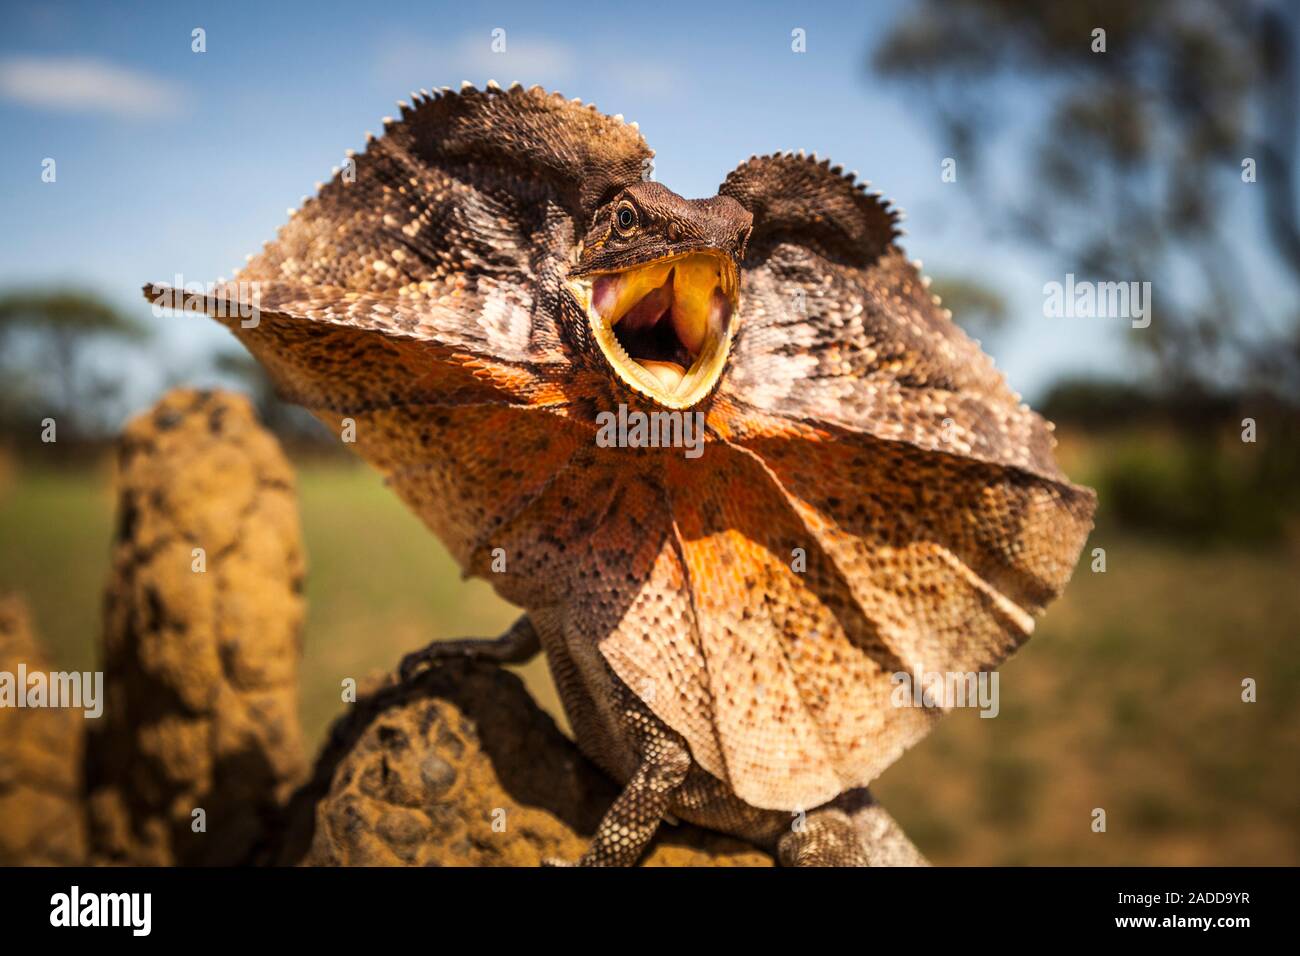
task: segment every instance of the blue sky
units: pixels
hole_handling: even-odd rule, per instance
[[[0,284],[73,283],[99,292],[158,327],[165,348],[123,363],[142,404],[164,386],[194,379],[212,349],[228,345],[227,334],[199,317],[155,319],[136,291],[145,279],[205,280],[227,275],[274,233],[300,199],[390,114],[411,89],[487,81],[538,83],[638,121],[656,156],[656,178],[686,196],[712,195],[728,170],[752,154],[803,147],[858,171],[908,212],[906,248],[932,274],[979,276],[1008,296],[1015,325],[990,346],[1013,386],[1032,398],[1063,371],[1127,368],[1123,320],[1053,320],[1042,317],[1042,286],[1067,270],[1021,247],[993,242],[969,196],[975,180],[940,181],[944,148],[915,99],[867,70],[868,56],[903,7],[896,2],[844,4],[743,3],[567,4],[498,3],[437,3],[7,4],[0,56]],[[806,30],[807,53],[791,52],[791,30]],[[996,164],[999,177],[1019,175],[1013,155]],[[41,182],[42,161],[56,160],[57,182]],[[506,53],[491,52],[492,30],[505,29]],[[194,28],[206,31],[206,53],[191,52]]]

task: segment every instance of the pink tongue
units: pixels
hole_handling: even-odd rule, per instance
[[[725,333],[732,309],[730,300],[724,295],[720,289],[715,289],[710,300],[710,308],[708,320],[708,331],[713,338],[720,339]]]
[[[606,317],[617,304],[619,276],[599,276],[593,284],[593,298],[592,303],[597,312]]]
[[[663,285],[649,293],[620,320],[619,326],[630,332],[652,327],[671,306],[673,298],[671,276],[670,280]]]
[[[673,362],[664,362],[649,360],[643,360],[640,364],[658,380],[660,384],[671,392],[676,389],[685,376],[685,369]]]

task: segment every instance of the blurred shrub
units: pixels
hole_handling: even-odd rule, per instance
[[[1108,455],[1098,480],[1102,506],[1112,519],[1127,527],[1201,539],[1263,543],[1281,538],[1297,506],[1293,491],[1270,480],[1268,475],[1280,464],[1277,443],[1259,444],[1257,453],[1232,455],[1209,440],[1184,436],[1178,441],[1145,446],[1136,442],[1125,442]],[[1290,462],[1292,489],[1300,478],[1295,460]]]
[[[1080,438],[1088,448],[1078,478],[1096,487],[1100,499],[1099,520],[1135,530],[1209,543],[1269,544],[1300,527],[1300,411],[1267,399],[1205,394],[1159,395],[1132,384],[1076,380],[1060,384],[1042,405],[1046,414]],[[1242,419],[1255,419],[1255,442],[1242,441]]]

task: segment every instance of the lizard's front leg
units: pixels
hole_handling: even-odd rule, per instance
[[[691,766],[691,757],[685,741],[658,718],[641,702],[626,692],[621,710],[621,723],[641,755],[640,763],[624,789],[601,820],[591,844],[578,862],[579,866],[632,866],[638,861],[667,813],[673,796],[686,778]],[[565,865],[560,861],[550,860],[548,865]]]
[[[462,639],[447,641],[436,641],[421,650],[405,655],[399,666],[400,679],[404,682],[410,680],[420,668],[443,660],[458,659],[487,660],[502,664],[523,664],[540,652],[540,638],[526,613],[518,619],[504,635],[494,639]]]

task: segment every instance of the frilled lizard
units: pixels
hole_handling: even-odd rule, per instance
[[[404,671],[453,653],[519,662],[544,649],[579,746],[624,785],[581,863],[632,865],[669,814],[776,849],[784,863],[862,863],[865,857],[832,799],[869,782],[933,725],[943,707],[892,707],[893,674],[991,670],[1029,636],[1037,613],[1064,588],[1091,524],[1095,495],[1068,482],[1053,460],[1050,426],[1018,400],[975,343],[959,330],[897,245],[897,213],[830,163],[789,153],[748,159],[728,175],[714,198],[687,201],[650,178],[652,155],[634,124],[537,88],[465,88],[418,95],[231,281],[180,302],[164,285],[146,286],[148,298],[219,316],[266,367],[282,391],[340,433],[353,428],[356,448],[448,546],[466,573],[480,575],[527,612],[502,639],[441,643],[404,661]],[[597,439],[603,416],[622,406],[625,414],[701,414],[704,453]]]

